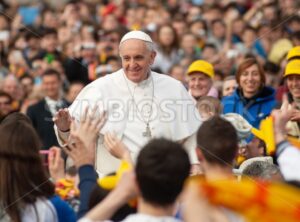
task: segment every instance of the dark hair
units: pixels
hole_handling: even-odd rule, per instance
[[[111,61],[115,61],[119,62],[120,60],[118,56],[110,55],[112,56],[108,56],[106,59],[106,64],[107,64]]]
[[[13,121],[12,119],[0,125],[0,182],[0,201],[5,210],[5,211],[12,221],[21,222],[21,211],[27,204],[34,204],[38,197],[43,197],[50,198],[54,193],[54,186],[48,179],[39,154],[39,148],[41,144],[35,129],[27,122],[23,120],[19,120]]]
[[[179,45],[178,39],[176,31],[172,25],[166,24],[161,26],[160,26],[157,31],[159,46],[162,51],[163,54],[170,55],[172,51],[172,50],[177,49],[178,49],[178,45]],[[164,28],[166,27],[169,28],[172,30],[174,38],[173,41],[170,46],[167,47],[161,44],[159,37],[160,31]]]
[[[31,39],[39,39],[40,37],[40,35],[39,30],[31,26],[29,26],[25,32],[24,36],[26,41],[29,41]]]
[[[56,29],[50,28],[45,28],[42,33],[42,37],[44,37],[48,35],[53,35],[57,36],[57,32]]]
[[[220,166],[232,165],[237,152],[238,146],[238,142],[237,144],[238,139],[236,131],[232,124],[224,119],[218,116],[214,116],[208,120],[203,123],[198,130],[197,135],[197,141],[198,147],[201,151],[206,161],[213,164],[222,165]]]
[[[294,40],[292,39],[300,40],[300,31],[295,31],[297,32],[293,32],[291,35],[291,39]]]
[[[256,29],[253,27],[249,25],[247,25],[244,30],[245,33],[247,30],[254,31],[252,32],[257,33],[257,29]]]
[[[274,75],[277,75],[280,70],[280,67],[276,64],[272,62],[268,61],[264,64],[263,68],[265,72],[269,72]]]
[[[92,209],[94,207],[104,199],[104,198],[111,192],[97,185],[95,185],[95,186],[91,192],[88,207],[90,208],[88,209]],[[136,208],[133,208],[128,205],[128,204],[124,204],[126,205],[121,206],[113,215],[110,219],[113,221],[120,221],[124,220],[127,216],[131,214],[136,213]]]
[[[294,22],[296,23],[300,23],[300,16],[298,15],[293,15],[295,16],[290,16],[292,17],[288,19],[288,23],[290,24]]]
[[[189,27],[193,26],[195,24],[200,22],[201,24],[202,22],[203,28],[206,32],[208,29],[207,23],[206,20],[205,20],[201,18],[197,18],[195,19],[189,23]]]
[[[189,176],[190,164],[188,156],[185,150],[180,144],[164,139],[154,139],[147,144],[141,151],[138,157],[136,167],[135,169],[137,181],[142,197],[146,202],[159,206],[167,206],[173,204],[182,190],[185,179]]]
[[[21,121],[23,121],[23,122],[31,125],[32,124],[31,119],[27,116],[21,113],[17,112],[14,112],[8,115],[2,120],[1,124],[6,124],[13,123]]]
[[[48,69],[47,69],[43,72],[41,76],[42,76],[43,79],[45,76],[50,76],[55,75],[60,81],[61,79],[61,74],[55,69],[50,68]]]
[[[27,74],[24,75],[19,78],[20,82],[24,79],[28,78],[29,79],[30,79],[32,83],[34,83],[34,79],[31,75]]]
[[[217,50],[217,48],[215,44],[213,43],[207,43],[203,46],[202,50],[203,52],[205,48],[211,48],[215,50]]]
[[[238,67],[237,69],[236,78],[237,83],[240,85],[240,78],[243,72],[248,68],[253,65],[257,65],[260,77],[261,77],[261,89],[265,84],[266,80],[262,66],[259,63],[255,58],[246,58],[248,59],[244,59]]]

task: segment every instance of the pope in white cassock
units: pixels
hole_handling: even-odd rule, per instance
[[[114,132],[117,136],[129,149],[132,159],[135,160],[140,150],[150,139],[154,138],[163,137],[175,141],[182,142],[189,153],[191,164],[198,164],[195,151],[196,145],[196,140],[195,135],[197,130],[201,123],[198,112],[190,95],[180,82],[168,76],[151,71],[149,67],[153,64],[156,54],[152,41],[149,35],[141,31],[131,31],[122,38],[119,47],[119,52],[122,62],[122,69],[98,79],[86,86],[80,93],[68,110],[60,110],[61,113],[57,114],[54,121],[58,139],[61,143],[68,140],[70,124],[64,120],[67,114],[75,119],[78,124],[86,106],[92,108],[96,106],[107,112],[108,118],[103,128],[100,130],[96,148],[96,161],[95,166],[97,171],[102,175],[115,171],[119,167],[120,160],[111,155],[104,147],[103,139],[103,135],[108,132]]]

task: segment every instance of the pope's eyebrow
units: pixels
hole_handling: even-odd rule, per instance
[[[133,57],[136,59],[140,59],[145,57],[142,55],[137,55]]]

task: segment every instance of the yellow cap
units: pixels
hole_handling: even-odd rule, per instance
[[[295,46],[297,47],[292,47],[294,48],[290,49],[287,55],[286,59],[289,60],[295,57],[300,57],[300,46]]]
[[[214,70],[213,65],[203,60],[196,60],[198,61],[194,61],[189,67],[187,73],[187,75],[189,75],[195,72],[200,72],[205,74],[211,78],[215,77],[214,76]]]
[[[300,75],[300,60],[298,59],[294,59],[287,63],[286,68],[285,66],[285,70],[284,77],[285,77],[289,75],[296,74],[296,75]]]

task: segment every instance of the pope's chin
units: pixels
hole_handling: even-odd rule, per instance
[[[144,79],[143,75],[139,72],[127,72],[126,75],[128,79],[132,81],[137,83],[143,81],[141,80],[145,80]]]

